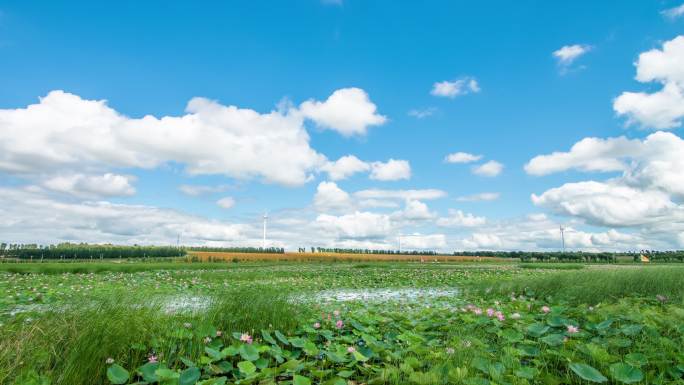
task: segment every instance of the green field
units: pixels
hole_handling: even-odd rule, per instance
[[[359,263],[123,263],[89,263],[0,264],[0,375],[1,384],[297,384],[582,384],[593,383],[684,384],[684,267],[673,265],[646,267],[635,265],[572,265],[584,268],[564,268],[562,264],[391,263],[387,262]]]

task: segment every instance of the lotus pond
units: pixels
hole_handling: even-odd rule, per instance
[[[521,268],[515,264],[381,263],[219,263],[203,266],[136,269],[132,272],[98,269],[99,273],[71,273],[53,269],[5,272],[0,275],[0,384],[331,384],[335,385],[372,384],[684,384],[684,269],[672,266],[646,267],[591,266],[581,269]]]

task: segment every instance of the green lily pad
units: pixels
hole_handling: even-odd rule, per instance
[[[248,344],[243,344],[239,349],[240,356],[245,360],[250,361],[255,361],[259,358],[259,354],[256,348],[252,345]]]
[[[107,377],[111,383],[116,385],[123,384],[127,383],[130,377],[129,372],[118,364],[112,364],[107,370]]]
[[[616,363],[610,366],[610,372],[613,378],[620,382],[624,383],[629,384],[642,381],[644,376],[640,369],[625,363]]]
[[[526,329],[528,334],[533,337],[539,337],[546,333],[550,328],[550,327],[544,324],[540,323],[530,324]]]
[[[571,363],[569,366],[571,370],[581,378],[587,381],[599,383],[607,382],[607,378],[600,372],[596,369],[589,365],[581,363]]]
[[[196,367],[193,367],[186,369],[180,373],[179,381],[179,385],[194,385],[199,379],[201,374],[199,369]]]
[[[237,364],[238,369],[243,373],[247,375],[251,374],[255,372],[257,368],[256,367],[251,361],[242,361]]]

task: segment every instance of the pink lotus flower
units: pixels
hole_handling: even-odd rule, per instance
[[[354,353],[356,350],[353,346],[350,346],[347,348],[347,352],[350,353]]]
[[[246,333],[243,333],[240,338],[240,341],[244,342],[248,344],[252,344],[253,341],[252,336]]]
[[[344,324],[342,320],[338,320],[336,323],[336,328],[341,329],[344,327]]]
[[[334,310],[333,313],[334,316],[337,317],[340,315],[340,311],[338,310]]]
[[[475,308],[473,311],[474,314],[476,315],[480,315],[482,314],[482,310],[479,308]]]
[[[158,357],[156,355],[152,354],[148,356],[148,362],[151,363],[157,363],[158,361]]]
[[[503,322],[505,319],[505,317],[502,312],[498,311],[495,314],[498,320]]]
[[[579,332],[579,328],[577,326],[569,325],[567,327],[567,332],[570,334],[574,334]]]
[[[318,322],[316,322],[313,324],[313,328],[315,329],[319,329],[321,326],[322,325]]]
[[[486,313],[488,317],[492,317],[495,313],[495,312],[492,308],[488,308],[486,311]]]
[[[541,311],[546,314],[547,312],[548,314],[551,310],[548,306],[544,305],[546,306],[542,306]]]

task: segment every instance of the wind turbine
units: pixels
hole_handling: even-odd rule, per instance
[[[268,216],[266,211],[263,216],[263,240],[262,247],[265,251],[266,247],[266,238],[267,222]]]
[[[560,228],[561,246],[563,254],[565,252],[565,248],[564,233],[565,229],[563,225],[561,223]]]

